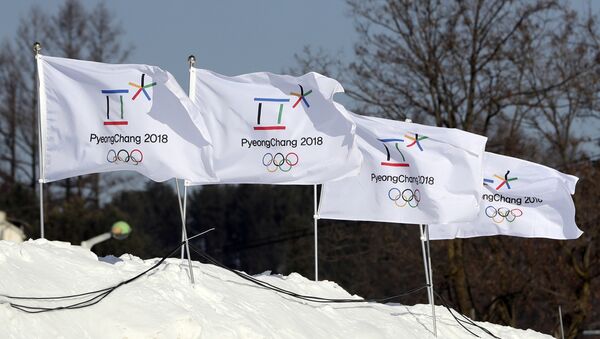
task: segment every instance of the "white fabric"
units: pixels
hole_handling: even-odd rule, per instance
[[[47,182],[85,174],[123,170],[136,171],[156,181],[163,181],[173,177],[177,178],[216,181],[211,165],[211,147],[205,123],[197,108],[186,95],[171,74],[155,66],[141,65],[118,65],[42,56],[38,56],[38,67],[40,71],[40,99],[41,133],[43,145],[42,157],[43,161],[42,178]],[[143,74],[145,89],[139,92]]]
[[[214,147],[214,170],[222,183],[308,184],[316,184],[357,174],[362,158],[355,141],[355,126],[342,106],[333,102],[334,94],[343,90],[339,82],[316,73],[309,73],[299,77],[261,73],[255,73],[231,77],[224,76],[207,70],[192,68],[190,76],[193,88],[190,92],[192,100],[199,105],[207,122]],[[306,96],[301,99],[302,90]]]
[[[360,176],[324,184],[319,209],[319,216],[326,219],[359,220],[415,224],[473,220],[478,214],[482,175],[482,156],[487,138],[455,129],[441,128],[352,114],[357,127],[358,144],[364,158]],[[417,133],[419,142],[414,141]]]
[[[504,235],[523,237],[530,237],[558,239],[576,239],[582,234],[575,223],[575,208],[571,195],[575,193],[575,188],[578,178],[574,176],[565,174],[545,166],[519,159],[486,152],[484,156],[484,190],[482,196],[482,202],[478,218],[472,222],[441,225],[430,225],[430,239],[441,239],[465,238],[481,236]],[[504,182],[505,178],[509,178],[508,185]]]

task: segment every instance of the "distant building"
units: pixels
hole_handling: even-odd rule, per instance
[[[0,211],[0,240],[4,240],[16,242],[23,242],[26,236],[21,228],[14,225],[9,222],[6,218],[6,214],[4,211]]]

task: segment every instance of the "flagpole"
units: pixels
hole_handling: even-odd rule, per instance
[[[189,245],[189,240],[187,235],[186,222],[187,200],[187,185],[184,181],[183,204],[183,223],[184,223],[183,227],[186,252],[188,260],[188,267],[189,265],[191,283],[194,284],[195,282],[190,252]]]
[[[187,206],[187,182],[184,181],[183,207],[181,201],[181,196],[178,179],[176,177],[176,184],[177,192],[182,224],[182,241],[185,241],[185,252],[187,255],[190,274],[190,279],[192,284],[196,283],[195,282],[191,257],[189,247],[189,240],[187,234],[186,224]],[[190,79],[188,89],[188,96],[190,96],[192,89],[192,68],[195,63],[195,57],[191,54],[188,59],[190,75]],[[180,255],[182,261],[184,258],[184,249],[182,246]]]
[[[196,283],[195,282],[191,258],[189,248],[189,240],[187,236],[186,224],[187,194],[187,187],[184,181],[183,204],[182,204],[180,198],[179,200],[180,194],[180,190],[177,178],[176,180],[176,185],[177,189],[179,206],[181,218],[182,226],[182,241],[185,241],[185,249],[187,253],[189,270],[190,270],[190,279],[192,284]],[[184,250],[182,246],[181,256],[183,261],[183,252]]]
[[[36,63],[37,83],[37,88],[38,98],[37,102],[38,116],[38,145],[39,177],[38,181],[39,185],[39,198],[40,220],[40,238],[45,238],[44,220],[43,185],[45,176],[44,175],[43,166],[44,162],[43,157],[43,153],[42,122],[40,102],[40,84],[42,80],[40,76],[40,61],[39,63],[40,56],[41,44],[38,42],[34,42],[33,46],[33,50],[35,54]]]
[[[313,187],[314,195],[314,212],[313,216],[314,222],[314,244],[315,276],[315,281],[318,281],[318,218],[319,220],[318,211],[317,186],[316,183]]]
[[[195,58],[192,54],[188,58],[188,69],[190,73],[188,89],[188,96],[190,96],[191,98],[192,86],[192,68],[195,63]],[[185,207],[185,203],[182,211],[181,208],[181,197],[179,189],[178,179],[176,177],[176,181],[178,198],[180,202],[180,211],[184,216],[184,221],[187,211]],[[185,241],[186,235],[185,236],[186,231],[185,227],[186,226],[182,227],[182,231],[181,238],[182,242]],[[180,255],[182,261],[184,258],[184,247],[182,247],[181,250]],[[185,182],[184,184],[184,190],[185,188]],[[184,199],[186,199],[185,196]]]
[[[564,339],[564,331],[562,315],[561,305],[559,305],[558,308],[559,317],[560,325],[560,329],[561,339]]]
[[[182,219],[181,242],[185,241],[185,227],[182,225],[185,225],[185,211],[183,210],[182,201],[180,190],[179,183],[177,178],[175,178],[176,189],[179,207],[180,214]],[[185,250],[184,247],[181,247],[180,256],[180,257],[183,262]]]
[[[433,323],[434,336],[437,337],[437,328],[435,310],[435,304],[434,291],[432,273],[431,255],[430,248],[429,225],[425,224],[424,227],[424,231],[426,238],[427,244],[426,248],[427,250],[428,270],[430,289],[429,288],[430,294],[432,311]]]
[[[196,60],[194,55],[188,55],[188,69],[189,73],[188,90],[188,97],[193,101],[195,86],[193,66],[194,66]],[[187,207],[186,205],[187,195],[188,194],[184,193],[184,203],[183,212],[185,217],[187,214]],[[185,228],[182,231],[182,242],[187,236],[187,232]],[[188,257],[190,259],[189,245],[186,239],[186,249]],[[187,192],[187,186],[184,181],[184,192]],[[183,259],[184,254],[182,247],[181,256]]]
[[[430,282],[430,278],[429,274],[427,256],[425,242],[425,237],[422,224],[419,224],[420,235],[420,239],[422,250],[423,261],[424,267],[424,272],[426,277],[427,289],[428,300],[429,304],[432,304],[430,289],[431,285]]]

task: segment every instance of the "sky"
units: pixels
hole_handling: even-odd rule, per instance
[[[296,65],[293,54],[301,52],[305,45],[320,47],[335,53],[342,51],[350,57],[356,36],[352,20],[348,15],[348,8],[343,0],[270,1],[266,0],[238,1],[229,0],[211,1],[161,1],[155,0],[105,1],[106,5],[120,23],[125,32],[122,37],[124,46],[133,48],[127,62],[157,65],[173,74],[183,87],[187,87],[187,57],[191,54],[196,55],[196,67],[209,69],[227,75],[234,75],[258,71],[281,72]],[[0,38],[13,38],[21,17],[26,16],[31,6],[36,5],[53,15],[64,2],[56,0],[20,0],[3,2],[0,14]],[[99,0],[82,0],[87,9],[93,8]]]
[[[209,69],[227,75],[234,75],[258,71],[282,72],[296,65],[293,54],[301,52],[304,46],[309,45],[339,55],[347,61],[352,59],[354,43],[357,39],[353,21],[349,14],[349,9],[343,0],[306,0],[302,1],[250,0],[189,1],[131,0],[125,1],[103,0],[123,29],[122,43],[132,50],[127,62],[156,65],[172,73],[185,89],[188,81],[187,58],[190,54],[196,55],[196,67]],[[25,17],[32,6],[40,6],[46,13],[54,14],[62,4],[63,0],[20,0],[16,1],[5,1],[0,12],[0,39],[14,37],[20,19]],[[571,3],[581,14],[587,12],[589,3],[593,12],[600,12],[600,1],[587,2],[578,0]],[[89,10],[97,5],[101,0],[81,0]]]

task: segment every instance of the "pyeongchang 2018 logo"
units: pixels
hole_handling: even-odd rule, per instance
[[[129,121],[127,119],[128,115],[126,112],[126,102],[128,101],[133,102],[142,100],[143,101],[151,102],[152,98],[151,97],[152,87],[156,86],[157,82],[152,82],[147,75],[142,73],[139,83],[133,82],[129,82],[128,85],[132,87],[131,93],[134,93],[129,99],[124,101],[124,96],[130,94],[130,88],[102,89],[101,93],[105,95],[106,99],[106,118],[103,123],[106,126],[120,126],[129,125]],[[111,116],[111,100],[114,106],[117,106],[116,115],[114,111]],[[143,105],[148,111],[151,105]],[[143,97],[139,96],[143,93]]]
[[[288,128],[284,118],[288,110],[294,110],[301,105],[305,109],[310,109],[310,103],[307,97],[313,92],[312,89],[306,90],[303,85],[298,84],[299,90],[290,92],[290,97],[256,97],[252,99],[257,104],[256,123],[253,127],[253,131],[282,131]],[[288,172],[298,165],[300,161],[298,154],[294,152],[290,152],[286,154],[280,152],[274,153],[267,152],[263,155],[262,160],[263,165],[269,173],[282,172]],[[309,146],[322,144],[322,138],[311,138],[303,137],[301,141],[303,145]],[[295,144],[292,141],[288,144]]]
[[[400,145],[402,145],[407,141],[406,148],[416,147],[421,152],[425,151],[421,142],[429,137],[413,133],[404,134],[404,138],[382,138],[376,139],[383,144],[386,154],[386,160],[380,162],[380,166],[397,167],[410,167],[410,164],[406,160],[404,154],[400,148]],[[391,147],[392,151],[389,151]],[[393,153],[396,156],[392,156]]]
[[[386,167],[411,167],[405,156],[402,147],[410,149],[411,148],[418,149],[420,153],[426,151],[422,142],[429,137],[415,133],[406,133],[403,138],[378,138],[377,140],[381,142],[385,150],[385,160],[381,161],[380,165]],[[392,186],[387,193],[387,197],[393,202],[396,207],[404,207],[408,206],[412,208],[417,208],[421,200],[421,194],[419,189],[400,189]],[[395,182],[396,177],[387,175],[377,176],[381,177],[383,181],[390,181]],[[431,181],[433,185],[433,177],[425,177],[421,176],[414,179],[423,178],[423,183]],[[398,177],[398,181],[411,181],[410,179],[402,178]]]
[[[255,97],[254,102],[258,103],[256,120],[256,124],[253,128],[257,131],[286,130],[287,127],[283,120],[284,116],[284,111],[285,105],[291,102],[291,98],[263,97]],[[307,98],[312,92],[312,90],[305,91],[303,86],[299,84],[300,92],[291,92],[289,96],[297,97],[291,108],[295,109],[301,104],[306,108],[311,108]],[[267,114],[270,115],[274,114],[276,118],[275,120],[267,119],[267,124],[265,124],[265,118],[262,116]],[[267,111],[267,107],[272,110]]]
[[[483,184],[494,189],[497,193],[483,193],[482,200],[495,204],[486,206],[485,211],[485,215],[496,224],[501,224],[505,222],[511,223],[523,216],[526,209],[521,207],[538,206],[544,202],[541,197],[529,194],[521,196],[517,196],[513,194],[507,194],[505,195],[499,192],[509,193],[506,190],[513,190],[514,182],[518,180],[517,176],[511,176],[511,170],[507,170],[503,176],[496,174],[491,178],[484,178]],[[512,207],[497,207],[499,203],[509,204]]]
[[[503,176],[496,174],[493,175],[493,178],[483,178],[483,185],[494,188],[495,191],[506,190],[512,190],[511,183],[519,179],[516,177],[510,177],[510,170],[507,170]],[[506,196],[500,193],[490,194],[485,193],[482,197],[483,200],[491,202],[502,202],[521,206],[522,202],[522,198],[513,196]],[[502,217],[507,218],[504,214],[504,210],[501,211],[497,214]],[[486,215],[491,218],[489,215],[492,214],[491,211],[489,214],[486,209]],[[507,217],[510,219],[510,216]],[[495,215],[497,213],[493,213]]]
[[[105,95],[106,103],[105,118],[103,122],[103,126],[129,126],[129,119],[130,110],[149,112],[152,105],[152,88],[158,84],[147,75],[142,73],[139,80],[127,82],[128,87],[124,86],[111,89],[104,89],[100,90],[101,94]],[[144,157],[142,150],[138,149],[129,150],[125,149],[116,150],[110,149],[106,156],[107,162],[113,164],[122,164],[137,165],[141,163]]]
[[[498,191],[504,187],[506,188],[504,189],[511,189],[511,183],[519,179],[516,177],[509,177],[510,171],[511,170],[507,170],[503,177],[499,175],[495,174],[494,174],[493,178],[484,178],[483,183],[484,185],[494,187],[495,185],[495,190]]]

